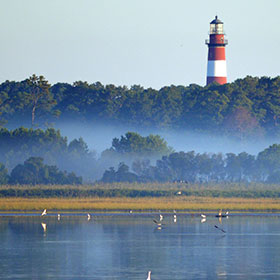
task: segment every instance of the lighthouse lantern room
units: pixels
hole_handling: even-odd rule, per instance
[[[225,47],[228,42],[224,37],[223,22],[216,16],[214,20],[210,22],[210,26],[209,39],[206,40],[206,44],[208,45],[208,54],[207,77],[207,85],[213,82],[216,82],[220,84],[224,84],[227,83],[226,59],[225,54]]]

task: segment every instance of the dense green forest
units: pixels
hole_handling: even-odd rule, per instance
[[[280,183],[280,144],[274,144],[260,152],[256,156],[243,152],[238,154],[230,153],[198,153],[194,151],[184,152],[177,152],[172,149],[163,138],[157,135],[142,136],[134,132],[128,132],[119,138],[113,138],[111,147],[105,150],[98,156],[89,150],[87,145],[82,138],[72,140],[69,144],[66,137],[61,136],[60,131],[50,128],[45,130],[37,129],[28,129],[22,127],[14,130],[0,129],[0,184],[81,184],[83,178],[86,183],[92,183],[99,181],[107,183],[116,182],[137,182],[141,183],[152,182],[180,182],[185,184],[194,183],[218,183],[227,182],[250,183],[254,182],[271,183]]]
[[[49,84],[44,77],[33,76],[21,82],[9,81],[3,82],[0,86],[0,103],[1,123],[10,127],[27,126],[48,127],[58,123],[78,121],[91,125],[102,122],[111,124],[132,125],[138,128],[143,127],[181,129],[230,135],[241,139],[253,137],[279,136],[280,132],[279,126],[280,112],[280,77],[271,78],[267,77],[248,77],[223,85],[214,84],[204,87],[194,84],[187,86],[167,86],[157,90],[150,88],[145,89],[137,84],[129,88],[125,86],[103,85],[99,82],[91,84],[79,81],[72,84],[65,83]]]

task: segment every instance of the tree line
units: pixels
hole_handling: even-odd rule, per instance
[[[151,165],[149,160],[138,160],[133,162],[131,170],[124,162],[121,162],[116,170],[112,167],[105,171],[101,180],[103,182],[109,183],[112,182],[176,182],[188,184],[189,183],[216,183],[227,182],[250,183],[254,182],[271,183],[280,183],[280,144],[273,144],[261,152],[256,156],[243,152],[238,154],[228,153],[224,155],[222,153],[214,154],[206,153],[200,154],[193,151],[187,152],[174,152],[157,160],[155,165]]]
[[[45,130],[20,127],[13,130],[9,130],[5,128],[0,128],[0,162],[5,165],[9,173],[18,165],[23,163],[30,158],[35,157],[42,158],[47,165],[56,166],[60,170],[65,170],[68,172],[78,174],[86,179],[88,174],[94,173],[94,169],[96,160],[94,152],[89,151],[87,145],[82,138],[76,139],[69,142],[67,138],[61,135],[60,131],[50,128]]]
[[[60,182],[67,183],[70,175],[72,176],[72,183],[78,183],[72,173],[82,177],[87,182],[93,182],[101,177],[105,170],[112,165],[117,165],[120,160],[132,165],[133,160],[137,158],[141,159],[146,158],[159,158],[163,155],[166,155],[173,151],[171,147],[169,147],[164,139],[157,135],[150,135],[145,137],[133,132],[128,132],[119,139],[115,137],[112,141],[112,146],[102,152],[101,156],[97,157],[95,151],[90,151],[85,141],[81,138],[68,141],[67,137],[62,136],[59,130],[51,128],[45,130],[21,127],[13,130],[9,130],[5,128],[0,128],[0,160],[3,169],[7,169],[6,174],[10,173],[9,183],[38,183],[37,179],[33,179],[30,177],[35,176],[33,170],[40,170],[38,174],[43,176],[47,173],[49,178],[52,173],[56,177],[61,177]],[[56,183],[51,179],[41,178],[40,183]],[[57,169],[66,171],[71,174],[66,176],[66,180],[60,172],[59,175]],[[16,180],[20,173],[27,178],[25,179]],[[49,166],[43,167],[43,160]]]
[[[44,77],[34,75],[22,82],[7,81],[0,84],[0,103],[1,123],[30,126],[43,125],[47,126],[71,120],[91,124],[103,122],[103,123],[133,125],[137,127],[165,128],[180,129],[217,133],[234,136],[240,139],[249,138],[255,136],[278,136],[280,132],[280,77],[271,78],[267,77],[253,77],[249,76],[224,85],[212,84],[204,87],[194,84],[187,86],[167,86],[157,90],[150,88],[146,89],[139,85],[134,85],[129,88],[125,86],[104,85],[99,82],[91,84],[86,82],[78,81],[72,84],[64,83],[57,83],[51,86]]]
[[[245,152],[237,154],[231,153],[198,153],[194,151],[184,152],[175,152],[160,135],[143,136],[134,132],[128,132],[119,138],[113,138],[111,147],[103,151],[99,157],[93,152],[89,150],[87,145],[81,137],[68,142],[67,137],[63,137],[58,130],[51,128],[45,130],[39,129],[29,129],[22,127],[14,130],[0,128],[0,162],[1,184],[9,183],[14,184],[81,184],[83,178],[86,183],[100,181],[109,183],[114,182],[173,182],[194,183],[211,183],[232,182],[249,183],[253,182],[280,183],[280,144],[274,144],[255,155],[251,155]]]
[[[43,159],[39,157],[31,157],[25,161],[21,164],[16,165],[12,170],[9,176],[8,171],[3,164],[0,164],[0,184],[10,184],[14,185],[21,184],[19,185],[29,184],[34,185],[43,184],[47,185],[51,184],[68,185],[78,185],[82,184],[82,177],[76,176],[74,172],[69,173],[65,171],[61,171],[55,166],[50,166],[43,163]]]

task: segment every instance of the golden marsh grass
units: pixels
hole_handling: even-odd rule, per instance
[[[152,211],[161,209],[163,211],[173,211],[174,208],[178,211],[187,211],[191,212],[198,211],[204,211],[215,212],[219,209],[227,209],[238,212],[239,211],[276,212],[280,212],[280,199],[264,198],[256,198],[252,199],[248,198],[226,198],[198,197],[190,196],[188,197],[161,197],[157,198],[153,197],[137,198],[126,198],[122,197],[112,198],[99,198],[95,197],[83,198],[0,198],[0,211],[40,211],[46,207],[49,211],[124,211],[130,210],[139,211]]]

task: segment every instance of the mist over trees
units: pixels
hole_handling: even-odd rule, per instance
[[[256,157],[245,152],[237,154],[232,153],[228,153],[224,155],[220,153],[216,154],[205,153],[201,154],[193,151],[187,152],[175,152],[163,157],[159,160],[157,160],[155,165],[151,165],[149,160],[137,161],[133,162],[132,167],[132,171],[128,171],[130,167],[121,162],[117,171],[112,167],[105,171],[101,180],[104,182],[172,182],[195,183],[218,183],[225,182],[248,183],[254,182],[271,183],[280,183],[280,145],[275,144],[260,152]]]
[[[108,168],[108,163],[110,163],[112,173],[115,167],[120,167],[119,163],[124,163],[127,165],[131,166],[134,161],[148,160],[154,162],[158,159],[165,155],[167,155],[174,151],[167,143],[163,138],[158,135],[151,135],[144,137],[137,133],[133,132],[128,132],[124,135],[119,138],[114,138],[112,141],[112,145],[110,148],[103,151],[99,160],[98,161],[99,166],[101,166],[105,169]],[[131,177],[129,174],[126,175]]]
[[[68,144],[67,137],[61,136],[60,131],[50,128],[45,130],[20,127],[14,130],[9,130],[5,128],[0,128],[0,162],[3,163],[8,170],[10,172],[16,165],[24,163],[29,157],[41,157],[48,165],[55,166],[62,170],[66,170],[69,172],[74,172],[87,179],[89,174],[95,174],[94,170],[96,163],[95,153],[89,151],[86,144],[82,138],[78,139],[75,139]]]
[[[71,184],[80,184],[82,179],[88,184],[100,180],[104,182],[166,182],[181,181],[198,183],[221,182],[257,182],[280,183],[280,146],[276,143],[254,156],[245,152],[236,154],[232,153],[197,153],[193,151],[176,151],[159,135],[142,136],[136,132],[127,132],[119,138],[114,138],[111,145],[98,156],[94,150],[89,150],[87,143],[81,137],[68,142],[67,137],[62,136],[59,130],[50,127],[65,123],[78,123],[93,127],[97,124],[119,125],[143,128],[192,131],[232,137],[241,141],[271,137],[280,137],[280,77],[247,77],[225,85],[212,84],[204,87],[193,84],[186,86],[168,86],[157,90],[136,85],[130,87],[110,85],[103,85],[99,82],[89,84],[78,80],[72,84],[62,83],[50,85],[44,77],[34,75],[22,82],[6,81],[0,85],[0,184],[11,182],[15,184],[24,182],[54,184],[57,180]],[[6,127],[20,127],[9,131]],[[46,127],[44,130],[35,127]]]
[[[81,184],[83,179],[85,183],[92,183],[99,181],[107,183],[114,182],[174,182],[197,183],[217,183],[226,182],[249,183],[253,182],[270,183],[280,183],[280,144],[274,144],[255,155],[251,155],[245,152],[237,154],[231,153],[197,153],[193,151],[185,152],[181,151],[177,152],[170,147],[163,138],[157,135],[142,136],[134,132],[128,132],[119,138],[113,138],[111,147],[107,149],[98,157],[93,151],[89,151],[88,147],[82,138],[75,139],[68,143],[67,138],[60,135],[60,131],[50,128],[45,130],[37,129],[28,129],[22,127],[11,131],[4,128],[0,128],[0,184]]]
[[[50,166],[43,164],[43,159],[39,157],[31,157],[24,162],[24,164],[19,164],[13,169],[9,178],[9,184],[30,184],[34,185],[39,184],[48,184],[71,185],[78,185],[82,184],[82,177],[77,177],[72,171],[69,175],[65,170],[64,172],[60,171],[56,166]]]
[[[1,122],[11,126],[24,126],[37,125],[46,127],[60,123],[75,121],[92,125],[98,123],[126,125],[134,125],[135,127],[177,129],[181,129],[233,136],[240,140],[254,137],[279,136],[280,104],[280,77],[271,78],[267,77],[258,78],[249,76],[224,85],[213,84],[203,87],[193,84],[186,86],[168,86],[157,90],[150,88],[145,89],[137,84],[129,88],[125,86],[103,85],[99,82],[91,84],[79,81],[72,84],[64,83],[57,83],[50,87],[44,77],[34,76],[34,83],[30,82],[33,76],[23,82],[6,81],[0,85],[0,102]],[[34,98],[31,98],[34,88],[45,94],[41,95],[35,108]],[[31,114],[36,107],[36,118]]]
[[[10,171],[12,177],[18,177],[19,171],[22,173],[27,172],[26,165],[30,166],[30,162],[25,160],[32,158],[40,158],[35,165],[43,170],[42,172],[54,172],[54,168],[46,170],[47,167],[42,168],[43,160],[46,164],[68,172],[75,172],[78,176],[82,176],[85,182],[92,182],[101,178],[105,170],[110,167],[117,167],[121,161],[131,165],[133,161],[146,159],[153,160],[159,159],[164,155],[170,154],[173,150],[169,147],[164,139],[157,135],[150,135],[145,137],[133,132],[129,132],[119,138],[114,138],[112,142],[112,146],[104,151],[98,158],[94,151],[90,151],[86,143],[82,138],[74,139],[68,143],[67,137],[63,137],[58,130],[51,128],[45,130],[20,127],[14,130],[9,130],[5,128],[0,128],[0,164],[0,175],[4,184],[7,180],[5,178],[6,170]],[[17,183],[23,182],[24,179],[15,180],[11,179],[10,182]],[[15,167],[18,173],[13,173]]]

